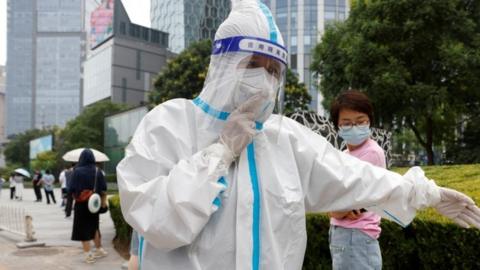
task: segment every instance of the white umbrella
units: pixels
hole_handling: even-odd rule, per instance
[[[22,168],[19,168],[15,170],[15,172],[24,176],[28,178],[32,177],[31,176],[30,173],[26,170]]]
[[[62,158],[66,161],[73,162],[78,162],[79,160],[80,155],[85,148],[79,148],[70,151],[64,154]],[[109,161],[109,159],[107,155],[95,149],[91,148],[89,148],[93,153],[95,158],[95,162],[104,162]]]

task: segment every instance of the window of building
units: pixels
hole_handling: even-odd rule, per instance
[[[166,34],[162,34],[162,45],[166,47],[168,47],[168,35]]]
[[[122,102],[125,103],[127,102],[127,80],[126,78],[122,78]]]
[[[291,39],[291,46],[297,46],[297,36],[292,36]]]
[[[142,38],[146,41],[149,41],[149,29],[147,28],[143,28]]]
[[[124,22],[120,22],[120,34],[125,35],[126,35],[126,23]]]
[[[297,69],[297,55],[295,54],[291,54],[290,57],[290,68],[293,69]]]
[[[129,27],[129,36],[130,36],[134,37],[135,33],[134,25],[130,24]]]
[[[152,39],[151,41],[155,43],[160,43],[160,33],[157,31],[152,31]]]
[[[141,71],[140,73],[141,65],[141,52],[138,50],[137,49],[136,63],[137,61],[136,66],[136,79],[139,80],[141,79]]]

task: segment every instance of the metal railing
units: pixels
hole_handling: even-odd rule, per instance
[[[321,135],[325,138],[336,148],[342,150],[346,149],[346,142],[341,139],[336,130],[333,123],[328,119],[313,112],[301,111],[293,114],[289,116],[291,118],[311,129],[313,131]],[[386,130],[375,128],[371,128],[371,138],[378,143],[381,148],[385,151],[386,163],[388,169],[392,166],[392,142],[392,133]]]
[[[0,230],[2,230],[19,235],[25,237],[25,242],[32,242],[37,240],[34,238],[34,234],[32,219],[31,215],[27,214],[24,208],[13,205],[0,205]]]

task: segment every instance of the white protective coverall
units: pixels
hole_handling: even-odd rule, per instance
[[[322,137],[289,118],[271,114],[277,93],[269,94],[260,114],[256,115],[257,132],[252,141],[233,162],[225,145],[219,142],[219,137],[231,112],[237,109],[243,98],[240,83],[242,77],[253,75],[241,65],[243,61],[257,55],[271,59],[281,66],[281,70],[272,71],[270,81],[276,90],[281,89],[287,56],[282,38],[268,8],[256,0],[233,1],[232,12],[216,33],[208,76],[201,94],[194,100],[174,99],[159,105],[146,115],[139,125],[126,151],[126,155],[117,168],[122,212],[126,220],[140,235],[139,259],[141,269],[254,269],[301,269],[307,242],[305,212],[323,212],[366,208],[404,226],[411,222],[417,210],[441,202],[441,188],[426,178],[421,168],[412,168],[403,176],[374,166],[338,151]]]

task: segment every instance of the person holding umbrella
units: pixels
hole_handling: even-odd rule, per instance
[[[99,229],[99,213],[94,213],[90,212],[88,205],[89,196],[82,196],[90,191],[101,195],[105,195],[107,189],[105,180],[103,174],[95,167],[95,158],[93,152],[89,149],[84,149],[81,153],[78,163],[73,172],[71,184],[68,191],[72,193],[75,200],[73,226],[72,235],[71,239],[74,241],[81,241],[83,248],[85,258],[84,259],[85,263],[92,264],[99,258],[106,256],[108,253],[102,248],[101,241],[101,235]],[[93,240],[96,248],[95,252],[91,252],[90,240]]]
[[[65,210],[65,218],[70,218],[71,214],[73,202],[73,196],[71,190],[73,171],[74,173],[75,164],[78,163],[81,153],[87,148],[77,148],[66,153],[62,156],[63,160],[67,162],[71,162],[71,165],[65,175],[66,181],[67,194],[67,198]],[[104,153],[92,148],[88,148],[93,154],[94,158],[97,163],[109,161],[109,158]]]
[[[20,168],[15,170],[15,174],[14,178],[16,183],[15,194],[16,194],[15,198],[20,201],[22,201],[23,197],[24,183],[24,177],[30,178],[31,177],[29,172],[26,170],[22,168]]]

